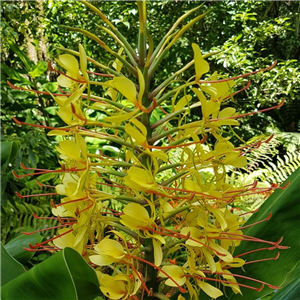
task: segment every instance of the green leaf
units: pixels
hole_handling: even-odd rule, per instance
[[[43,89],[45,89],[51,92],[52,93],[56,92],[58,88],[58,83],[56,82],[47,82],[47,83],[43,85]]]
[[[288,277],[289,277],[285,283],[285,287],[277,291],[273,297],[270,299],[275,300],[295,300],[299,299],[300,291],[300,276],[299,278],[300,270],[300,263],[298,263],[295,267],[290,273]]]
[[[47,72],[48,66],[47,62],[43,61],[39,61],[37,65],[32,71],[28,72],[29,75],[34,78],[41,76],[46,70]]]
[[[264,281],[273,285],[284,287],[289,284],[288,275],[300,261],[299,240],[299,231],[300,203],[299,198],[300,188],[299,184],[300,180],[300,168],[298,168],[287,180],[283,185],[290,181],[290,186],[283,190],[278,189],[266,200],[257,213],[252,216],[247,222],[246,225],[254,223],[267,218],[270,212],[273,214],[270,220],[256,225],[243,230],[244,234],[266,240],[277,241],[283,237],[282,245],[291,247],[286,250],[280,250],[280,255],[277,260],[265,261],[244,266],[246,273],[235,272],[246,276]],[[261,251],[249,254],[243,257],[249,261],[273,257],[277,255],[278,249],[272,250]],[[271,293],[273,290],[265,286],[261,292],[257,292],[252,290],[241,288],[243,294],[247,295],[247,299],[257,299]],[[236,251],[235,255],[250,251],[256,248],[267,247],[258,243],[243,241]],[[232,300],[245,299],[240,295],[228,294],[228,299]],[[239,283],[249,284],[249,280],[244,280],[237,278]],[[218,298],[219,300],[226,298]],[[280,299],[287,299],[285,298],[277,298]]]
[[[27,84],[31,85],[31,82],[22,76],[14,69],[7,66],[6,64],[2,63],[1,66],[1,70],[5,71],[4,72],[8,77],[8,79],[19,81],[25,84]]]
[[[9,254],[1,242],[1,285],[4,285],[25,272],[25,271],[24,267]]]
[[[63,300],[92,300],[98,296],[101,296],[98,280],[95,272],[84,260],[78,252],[70,248],[65,248],[65,249],[55,254],[51,257],[3,286],[1,292],[2,300],[22,299],[23,300]]]
[[[27,70],[28,72],[31,68],[31,66],[33,63],[20,48],[14,43],[10,41],[9,44],[11,49],[20,59],[23,63],[25,67]]]
[[[43,238],[42,236],[38,234],[26,235],[23,234],[11,240],[4,246],[7,252],[15,259],[24,264],[32,258],[35,252],[31,252],[24,250],[24,246],[28,248],[30,244],[34,245],[35,243],[39,243],[41,242]]]
[[[16,143],[14,142],[10,142],[11,141],[7,142],[1,142],[1,166],[5,165],[7,163],[13,159],[16,155],[18,150],[18,147]]]

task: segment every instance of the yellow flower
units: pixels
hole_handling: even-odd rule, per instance
[[[119,274],[115,276],[111,276],[103,273],[99,271],[96,271],[97,276],[100,284],[100,289],[107,298],[113,300],[122,299],[126,299],[130,296],[135,294],[140,287],[141,283],[135,275],[131,275],[133,280],[131,280],[130,276],[126,274]]]
[[[124,249],[123,248],[121,244],[114,240],[106,238],[101,241],[94,248],[95,252],[96,251],[97,255],[92,255],[89,257],[92,263],[93,263],[99,266],[104,266],[112,264],[112,263],[120,261],[125,255]]]
[[[147,211],[144,207],[139,204],[135,203],[129,203],[124,207],[123,211],[124,215],[121,215],[121,220],[120,222],[124,225],[132,229],[138,229],[140,228],[149,226],[152,222]]]
[[[186,279],[185,274],[181,267],[174,265],[168,265],[162,267],[162,271],[163,271],[167,274],[164,274],[163,272],[159,272],[158,276],[165,278],[169,277],[170,278],[166,280],[165,284],[173,287],[182,286],[184,283],[185,285]],[[173,280],[170,279],[171,277]]]
[[[132,166],[127,172],[128,176],[124,177],[124,181],[126,185],[133,189],[145,191],[155,189],[156,185],[155,179],[153,177],[151,173],[147,170],[138,167]]]

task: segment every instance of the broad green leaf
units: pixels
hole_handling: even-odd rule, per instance
[[[101,295],[97,278],[95,271],[92,269],[76,251],[70,248],[65,248],[48,259],[34,267],[25,273],[19,276],[2,286],[1,294],[2,300],[22,299],[23,300],[39,300],[43,299],[54,300],[92,300],[96,297]]]
[[[285,287],[281,289],[276,291],[275,295],[270,299],[275,300],[297,300],[300,294],[300,275],[299,277],[300,271],[300,262],[298,262],[298,263],[292,271],[288,274],[288,278],[287,279],[284,283]]]
[[[1,242],[1,285],[3,285],[9,282],[25,272],[25,268],[16,260],[11,256],[5,248]]]
[[[4,246],[8,253],[21,263],[25,263],[30,260],[33,256],[35,252],[31,252],[24,250],[24,246],[28,248],[30,244],[34,245],[35,243],[39,243],[42,241],[43,237],[40,235],[36,233],[36,234],[29,235],[25,235],[23,234],[11,240]]]

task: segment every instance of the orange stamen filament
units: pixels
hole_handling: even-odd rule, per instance
[[[246,252],[235,256],[234,258],[238,258],[249,254],[265,250],[270,250],[268,251],[274,250],[278,247],[274,246],[272,247],[267,247],[263,248],[255,249],[251,251]]]
[[[22,232],[22,234],[29,235],[30,235],[41,232],[50,230],[60,228],[71,225],[78,223],[76,222],[72,222],[68,223],[63,224],[65,225],[60,225],[47,228],[46,228],[39,230],[31,232]]]
[[[135,268],[132,263],[131,265],[130,265],[132,269],[135,273],[141,282],[142,285],[146,291],[149,296],[151,293],[149,289],[147,287],[144,281],[141,277],[139,273]]]
[[[56,195],[60,195],[57,193],[48,193],[42,194],[26,195],[22,195],[17,192],[16,193],[17,197],[21,198],[21,199],[25,198],[34,197],[51,196]]]
[[[215,119],[211,119],[210,122],[212,122],[222,120],[231,119],[235,119],[247,116],[252,115],[259,113],[265,112],[271,110],[277,109],[283,106],[283,105],[285,101],[286,100],[282,100],[278,105],[268,108],[257,111],[247,113],[238,115],[236,116],[227,117]]]
[[[206,81],[208,80],[200,80],[197,82],[202,83],[218,83],[225,82],[229,81],[234,80],[245,77],[261,72],[267,71],[270,70],[276,66],[277,62],[277,59],[272,65],[266,68],[255,71],[241,75],[234,77],[218,80]]]
[[[276,260],[278,259],[280,254],[279,255],[279,251],[276,256],[272,258],[268,258],[257,260],[246,262],[245,261],[244,265],[249,264],[251,264],[259,262],[267,261],[272,260]]]
[[[264,219],[260,221],[253,223],[252,224],[241,227],[238,229],[240,230],[250,227],[252,227],[253,226],[264,222],[270,220],[270,219],[272,215],[272,213],[270,212],[267,218]]]
[[[19,120],[14,117],[11,118],[15,121],[13,122],[17,123],[19,125],[26,125],[28,126],[41,128],[46,129],[55,130],[70,131],[70,129],[68,128],[59,128],[47,126],[35,124],[28,123],[19,121]]]
[[[280,289],[280,287],[271,285],[271,284],[256,279],[241,275],[237,274],[221,272],[216,272],[212,273],[211,271],[205,270],[204,269],[203,273],[214,274],[221,275],[232,276],[241,278],[260,283],[269,287],[272,289]]]
[[[42,246],[43,245],[44,245],[60,237],[69,233],[73,231],[73,228],[61,234],[47,240],[43,242],[38,244],[37,242],[35,245],[28,244],[30,245],[28,246],[32,249],[35,249]]]
[[[89,199],[87,198],[89,197],[85,197],[77,199],[76,199],[64,202],[58,203],[60,204],[55,204],[55,208],[57,208],[57,207],[71,203],[82,201]]]

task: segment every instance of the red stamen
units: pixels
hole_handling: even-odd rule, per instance
[[[47,240],[43,242],[38,244],[37,242],[35,245],[28,244],[30,245],[28,246],[32,249],[35,249],[42,246],[43,245],[44,245],[56,239],[73,231],[74,230],[73,228],[61,234]]]
[[[279,189],[283,190],[287,188],[290,184],[290,181],[288,181],[284,186],[280,187],[278,187],[274,186],[274,189]]]
[[[55,208],[60,207],[58,206],[63,206],[67,204],[76,202],[83,201],[88,199],[88,197],[84,197],[82,198],[76,199],[64,202],[58,203],[60,204],[55,204]]]
[[[22,234],[26,235],[30,235],[41,232],[50,230],[60,228],[71,225],[78,223],[76,222],[72,222],[70,223],[66,223],[63,225],[59,225],[47,228],[46,228],[39,230],[31,232],[22,232]]]
[[[39,251],[37,252],[46,251],[59,251],[62,249],[57,247],[56,247],[52,246],[54,247],[44,247],[40,249],[36,249],[28,248],[24,247],[23,249],[29,252],[35,252]]]
[[[106,77],[114,77],[114,75],[108,74],[98,73],[90,71],[86,71],[87,73],[99,76]]]
[[[58,85],[59,92],[60,90],[62,92],[64,96],[66,95],[67,91],[64,90]],[[67,95],[69,96],[72,94],[70,93]]]
[[[277,62],[277,59],[272,65],[266,68],[255,71],[241,75],[234,77],[218,80],[210,80],[212,81],[206,80],[200,80],[197,82],[202,83],[218,83],[225,82],[229,81],[234,80],[245,77],[261,72],[270,70],[276,66]]]
[[[50,193],[40,194],[30,195],[26,195],[24,196],[18,193],[18,192],[14,193],[16,194],[16,196],[22,199],[25,198],[34,197],[38,197],[47,196],[60,195],[57,193]]]
[[[17,123],[19,125],[26,125],[28,126],[41,128],[46,129],[55,130],[70,131],[70,129],[68,128],[59,128],[47,126],[35,124],[28,123],[19,121],[19,120],[14,117],[11,118],[15,121],[13,122]]]
[[[241,227],[238,229],[240,230],[250,227],[251,227],[260,223],[270,220],[270,219],[272,215],[272,213],[270,212],[267,218],[264,219],[260,221],[253,223],[252,224]]]
[[[55,186],[47,185],[46,185],[42,183],[37,180],[36,179],[37,184],[41,187],[55,188]]]
[[[159,104],[158,106],[161,110],[161,111],[167,115],[169,115],[169,113],[164,110]]]
[[[21,90],[29,92],[33,92],[37,94],[51,95],[58,96],[69,96],[72,94],[62,94],[54,93],[50,94],[49,92],[45,92],[36,90],[28,89],[20,87],[18,87],[14,85],[8,81],[7,80],[8,85],[13,89],[17,90]]]
[[[265,112],[271,110],[277,109],[283,106],[283,105],[285,101],[284,98],[278,105],[268,108],[257,111],[252,112],[238,115],[236,116],[227,117],[215,119],[211,119],[210,121],[212,122],[221,120],[234,119],[235,119],[247,116],[252,115],[259,113]]]
[[[48,174],[46,173],[54,172],[55,174],[55,171],[43,172],[39,172],[27,174],[20,175],[16,174],[14,170],[13,169],[12,173],[14,176],[15,177],[18,179],[25,177],[37,175]]]
[[[228,99],[236,95],[245,90],[249,88],[251,84],[251,81],[248,81],[247,85],[243,88],[232,94],[224,98],[224,100]]]
[[[55,220],[53,219],[58,220],[58,219],[65,220],[76,221],[76,219],[74,218],[66,218],[64,217],[62,218],[58,216],[59,217],[40,217],[38,216],[34,213],[32,213],[33,217],[36,219],[44,219]]]
[[[77,214],[78,215],[79,215],[83,212],[89,209],[96,204],[93,202],[91,202],[93,203],[89,206],[80,211],[78,209]],[[90,198],[89,200],[91,201]]]
[[[135,268],[133,264],[130,265],[132,269],[135,273],[141,282],[142,285],[146,291],[148,295],[150,295],[150,291],[147,287],[144,281],[141,277],[139,273]]]
[[[153,98],[153,101],[151,105],[148,109],[144,108],[143,105],[138,105],[137,107],[145,113],[149,113],[153,111],[156,107],[156,100],[157,99]]]
[[[47,170],[39,172],[27,174],[21,175],[16,174],[14,170],[12,170],[12,174],[17,178],[19,179],[25,177],[39,175],[50,173],[54,173],[69,172],[77,172],[86,170],[85,168],[81,169],[72,168],[70,169],[66,169],[65,170],[64,165],[62,165],[62,169],[54,170]],[[33,169],[36,170],[40,170],[38,169]],[[30,169],[29,167],[28,169]],[[42,168],[41,170],[43,170]]]
[[[212,273],[211,271],[204,270],[201,272],[211,274],[223,275],[236,277],[243,278],[248,280],[253,281],[260,283],[264,285],[266,285],[272,289],[279,289],[282,287],[274,286],[272,285],[263,281],[258,280],[256,279],[241,275],[237,274],[221,272],[216,272]]]
[[[212,238],[219,239],[223,239],[240,240],[248,241],[259,242],[274,245],[276,245],[278,249],[287,249],[286,246],[279,246],[279,243],[283,240],[281,239],[280,238],[280,242],[273,242],[264,240],[250,236],[241,234],[234,233],[228,232],[223,232],[219,233],[222,234],[232,236],[237,236],[242,238],[219,237],[208,237],[208,239],[214,239]],[[283,247],[285,248],[282,248]]]
[[[245,214],[256,213],[259,211],[259,207],[258,209],[251,211],[240,214],[239,217],[242,216],[247,215]]]
[[[268,247],[256,249],[250,251],[234,256],[234,258],[238,258],[249,254],[265,250],[270,250],[268,251],[274,250],[278,247],[276,246],[272,246],[274,247]]]
[[[265,261],[273,260],[277,260],[279,258],[280,254],[279,251],[276,256],[272,258],[268,258],[257,260],[246,262],[245,261],[244,265],[249,264],[260,262]]]

